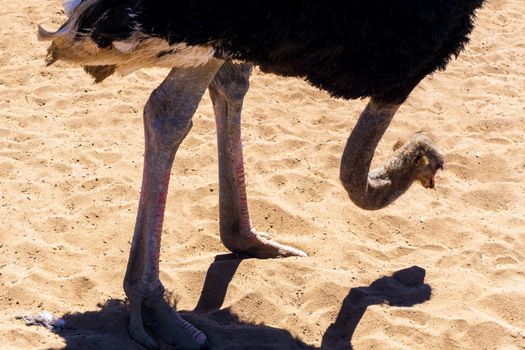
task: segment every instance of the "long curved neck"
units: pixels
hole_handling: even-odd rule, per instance
[[[410,161],[405,153],[399,152],[382,166],[370,173],[370,166],[377,146],[400,105],[382,103],[372,99],[362,113],[346,144],[341,162],[340,179],[352,202],[363,209],[372,210],[380,209],[388,205],[404,193],[410,186],[414,179],[411,170]]]

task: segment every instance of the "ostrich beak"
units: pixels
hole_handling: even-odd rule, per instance
[[[434,189],[435,188],[435,184],[434,177],[433,175],[430,179],[429,183],[429,187],[430,189]]]
[[[434,175],[430,175],[426,178],[424,178],[420,180],[421,183],[423,187],[429,189],[427,188],[433,189],[435,188],[435,184]]]
[[[424,188],[428,188],[433,189],[435,188],[435,174],[436,174],[438,170],[442,170],[443,169],[443,165],[444,164],[440,163],[435,166],[430,166],[428,167],[428,171],[426,173],[420,180],[421,183]]]

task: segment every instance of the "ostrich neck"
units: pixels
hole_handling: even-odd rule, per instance
[[[409,159],[401,153],[397,154],[382,166],[371,172],[370,167],[377,146],[400,105],[380,103],[372,99],[362,113],[346,144],[342,158],[340,178],[353,203],[364,209],[371,210],[381,209],[394,201],[409,188],[414,179],[410,169]]]

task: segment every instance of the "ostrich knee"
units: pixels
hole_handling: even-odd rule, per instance
[[[248,92],[250,85],[249,78],[252,71],[252,65],[247,63],[239,64],[228,62],[222,66],[210,84],[210,90],[216,97],[217,92],[223,98],[229,102],[242,103],[247,92]]]

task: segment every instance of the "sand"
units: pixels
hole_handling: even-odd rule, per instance
[[[525,349],[525,20],[522,0],[490,0],[480,13],[470,47],[446,70],[424,80],[400,110],[377,150],[376,165],[389,156],[396,141],[420,130],[430,133],[445,156],[445,171],[438,173],[436,190],[426,190],[416,183],[401,199],[382,211],[366,212],[351,204],[337,178],[342,148],[366,102],[337,100],[297,79],[287,79],[255,72],[245,104],[243,129],[249,200],[255,226],[278,240],[304,249],[310,257],[269,260],[240,260],[228,255],[219,238],[217,161],[213,113],[208,95],[204,98],[194,118],[194,127],[177,154],[170,185],[161,256],[161,277],[183,314],[208,333],[214,349],[336,349]],[[98,86],[81,69],[63,64],[44,67],[45,43],[36,42],[36,24],[55,29],[64,18],[60,1],[1,1],[0,39],[0,349],[141,349],[128,338],[122,285],[139,197],[143,148],[142,108],[150,92],[168,72],[164,69],[148,69],[123,77],[112,77]],[[66,329],[56,334],[42,327],[28,327],[14,317],[45,310],[66,320]],[[400,295],[396,278],[382,278],[413,265],[426,270],[425,282]]]

